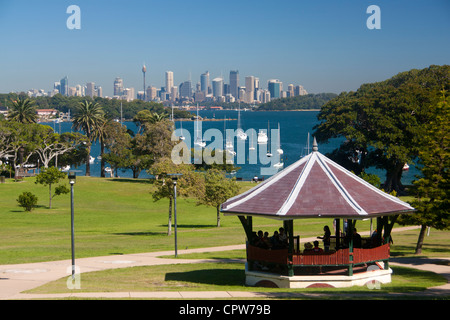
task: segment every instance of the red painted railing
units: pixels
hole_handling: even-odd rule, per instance
[[[331,252],[303,254],[294,254],[292,264],[299,266],[337,265],[361,264],[359,263],[385,260],[389,259],[389,243],[375,248],[365,249],[354,248],[353,257],[353,261],[351,261],[349,249],[341,249],[335,252]],[[259,248],[248,244],[247,253],[247,259],[250,261],[262,261],[270,263],[285,264],[289,264],[288,249],[276,250],[270,250]]]

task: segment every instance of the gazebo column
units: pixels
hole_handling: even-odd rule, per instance
[[[248,246],[250,243],[251,242],[253,233],[252,216],[246,216],[248,217],[242,216],[238,216],[240,220],[246,234],[247,239],[246,244],[247,261],[249,270],[253,270],[253,262],[248,261]]]
[[[293,220],[285,220],[283,224],[288,237],[288,263],[287,267],[288,271],[288,276],[294,276],[293,262],[294,244],[294,235],[293,224]]]
[[[350,236],[348,237],[349,239],[349,263],[348,272],[349,276],[353,276],[353,263],[354,259],[353,254],[353,230],[354,228],[353,221],[352,219],[348,219],[347,230]]]
[[[335,219],[335,228],[336,246],[336,250],[339,250],[340,248],[340,219]]]

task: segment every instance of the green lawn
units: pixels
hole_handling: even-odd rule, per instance
[[[171,250],[174,246],[173,236],[167,236],[168,211],[168,199],[154,202],[151,195],[154,186],[147,180],[117,179],[109,179],[78,177],[75,187],[75,241],[77,258],[117,254]],[[69,259],[71,254],[70,239],[70,195],[57,196],[53,201],[53,209],[48,209],[48,188],[34,183],[34,178],[28,178],[23,182],[14,182],[8,179],[6,184],[0,184],[0,264],[12,264]],[[195,199],[178,199],[178,249],[240,244],[245,243],[245,235],[238,218],[233,216],[221,217],[221,227],[216,229],[216,213],[215,208],[196,205]],[[448,256],[450,238],[449,233],[432,230],[430,236],[426,238],[423,255],[440,256]],[[323,225],[332,226],[332,219],[305,219],[296,221],[294,227],[295,233],[305,237],[323,235]],[[393,255],[406,255],[413,253],[419,230],[394,235]],[[29,214],[17,205],[16,200],[23,191],[30,191],[39,197],[38,207]],[[269,219],[255,218],[253,227],[271,233],[283,225],[280,221]],[[359,221],[357,227],[360,232],[369,230],[369,221]],[[255,184],[244,182],[241,190],[248,189]]]

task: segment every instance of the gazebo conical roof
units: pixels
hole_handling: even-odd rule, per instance
[[[253,216],[262,216],[276,219],[287,220],[318,217],[331,218],[363,219],[397,214],[415,211],[410,205],[380,190],[326,157],[319,152],[316,141],[314,141],[313,152],[250,190],[228,200],[222,204],[221,211],[225,214]]]

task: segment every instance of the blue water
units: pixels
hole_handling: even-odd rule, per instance
[[[313,134],[313,128],[318,122],[317,118],[318,112],[316,111],[255,112],[247,111],[241,111],[241,126],[244,130],[253,129],[257,132],[260,130],[275,129],[280,125],[280,135],[281,147],[284,152],[282,156],[282,160],[285,168],[299,159],[307,153],[307,147],[308,133]],[[225,124],[226,129],[236,129],[237,125],[238,111],[232,110],[207,110],[198,112],[203,119],[210,119],[214,118],[221,121],[202,121],[202,131],[203,133],[209,129],[217,129],[223,132],[224,128],[224,118],[233,120],[227,120]],[[269,167],[271,164],[261,165],[260,161],[256,164],[250,164],[248,160],[248,149],[250,141],[250,136],[246,142],[246,159],[244,164],[235,164],[241,168],[234,176],[246,180],[250,180],[255,176],[262,177],[261,171],[261,167]],[[341,144],[342,139],[334,139],[327,144],[323,144],[319,145],[319,151],[323,154],[330,152],[337,148]],[[182,124],[183,130],[189,131],[192,141],[192,147],[195,134],[195,121],[183,121],[181,125],[179,121],[175,123],[178,130]],[[410,170],[403,172],[402,183],[409,184],[419,172],[414,166],[410,166]],[[72,130],[71,123],[54,124],[49,124],[54,128],[56,132],[66,132]],[[91,163],[91,176],[100,176],[100,161],[96,159],[93,165]],[[91,155],[96,158],[100,155],[100,147],[97,142],[92,146]],[[371,168],[369,172],[374,173],[380,176],[382,183],[385,179],[385,174],[382,170],[378,170]],[[118,176],[131,178],[132,174],[131,170],[124,171],[120,170]],[[130,129],[136,132],[136,126],[132,121],[123,123]],[[78,175],[85,175],[85,166],[83,165],[73,169],[78,170]],[[145,171],[141,171],[140,179],[149,177]],[[256,141],[257,137],[255,135],[254,140],[254,146],[258,148]],[[312,144],[312,137],[310,140],[310,148]],[[269,176],[264,175],[265,179]],[[211,142],[207,141],[207,145]]]

